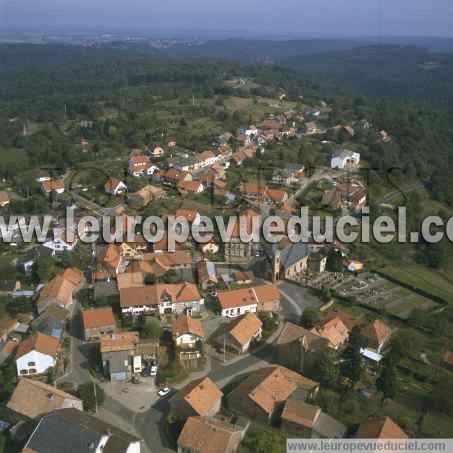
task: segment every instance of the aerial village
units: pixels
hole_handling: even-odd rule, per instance
[[[247,452],[258,442],[275,452],[286,438],[407,438],[412,436],[412,408],[406,409],[395,388],[395,368],[411,351],[410,318],[416,304],[429,311],[436,303],[370,269],[365,255],[338,240],[327,243],[313,233],[307,243],[293,243],[286,238],[277,244],[244,242],[239,237],[239,217],[244,217],[247,224],[272,214],[287,221],[303,204],[315,212],[357,216],[367,203],[368,190],[362,141],[387,144],[396,139],[361,117],[345,124],[333,124],[332,107],[322,101],[312,105],[289,102],[283,93],[266,101],[266,113],[234,131],[223,131],[208,149],[187,150],[176,136],[140,148],[124,150],[123,157],[112,159],[116,170],[88,167],[85,172],[36,170],[34,180],[53,215],[51,230],[44,242],[22,243],[18,228],[1,248],[14,263],[14,272],[1,275],[1,294],[6,306],[0,321],[0,360],[4,402],[1,423],[25,452],[57,451],[61,444],[91,442],[94,450],[100,445],[120,445],[116,451]],[[137,229],[134,241],[85,243],[79,230],[70,241],[60,209],[71,205],[80,218],[83,214],[120,216],[124,226],[134,214],[184,217],[192,225],[203,215],[237,216],[231,241],[223,244],[217,234],[210,242],[199,244],[190,237],[169,253],[167,236],[150,245]],[[79,153],[93,154],[92,134],[95,120],[84,120],[76,126],[80,134]],[[453,350],[442,350],[437,361],[422,355],[420,363],[447,369],[453,367]],[[0,195],[0,212],[6,216],[18,197],[5,180]],[[289,143],[299,157],[290,162],[277,156]],[[307,158],[311,146],[321,150],[316,162]]]

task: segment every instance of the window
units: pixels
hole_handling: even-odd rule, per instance
[[[37,366],[36,365],[36,363],[34,362],[28,362],[28,366],[31,367]]]
[[[29,370],[29,374],[36,374],[37,372],[37,370],[33,368],[32,368],[30,369]]]
[[[20,370],[20,374],[23,375],[27,375],[28,373],[28,371],[26,370]]]

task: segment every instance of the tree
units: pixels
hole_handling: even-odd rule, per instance
[[[338,359],[336,353],[331,349],[324,349],[321,353],[319,358],[314,366],[313,372],[314,378],[322,384],[328,386],[333,386],[338,380],[339,374],[339,370]]]
[[[145,285],[151,285],[156,283],[156,277],[152,274],[146,274],[144,280]]]
[[[76,395],[82,400],[83,404],[84,410],[92,412],[95,412],[97,407],[101,406],[104,401],[104,392],[102,388],[98,385],[93,382],[87,382],[80,385],[77,389]]]
[[[432,409],[448,414],[453,415],[453,379],[445,374],[440,378],[439,382],[435,383],[432,390],[429,403]]]
[[[339,252],[333,251],[332,251],[328,254],[327,258],[327,262],[326,266],[328,271],[331,272],[342,272],[343,270],[343,261],[341,256]]]
[[[397,383],[396,366],[393,361],[385,360],[381,372],[376,382],[376,386],[379,391],[383,393],[383,401],[386,399],[391,399],[395,397],[397,392]]]
[[[162,329],[158,320],[154,319],[152,319],[148,322],[146,322],[141,331],[142,338],[146,338],[159,339],[162,333]]]
[[[34,266],[33,272],[38,278],[40,282],[45,282],[51,279],[57,272],[54,260],[49,256],[40,256]]]
[[[347,346],[343,352],[342,357],[341,374],[350,380],[353,386],[360,380],[363,368],[363,361],[360,350],[363,345],[363,338],[358,327],[352,329],[349,337]]]
[[[301,317],[301,324],[304,328],[309,329],[313,328],[321,319],[321,316],[319,310],[313,308],[308,307],[304,311]]]

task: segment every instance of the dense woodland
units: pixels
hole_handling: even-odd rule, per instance
[[[376,169],[400,168],[402,176],[426,181],[436,199],[453,207],[453,183],[450,178],[453,154],[453,112],[445,106],[434,107],[428,105],[387,99],[379,101],[351,94],[338,85],[276,66],[262,65],[246,65],[210,59],[181,59],[147,56],[138,48],[131,52],[115,45],[91,49],[67,46],[0,45],[0,57],[4,63],[0,72],[0,142],[2,158],[1,177],[7,177],[42,164],[55,164],[62,168],[88,158],[74,149],[74,140],[82,134],[95,142],[100,149],[106,146],[114,147],[121,143],[130,146],[145,146],[169,127],[165,120],[158,115],[161,102],[177,100],[184,121],[201,116],[213,117],[227,130],[233,131],[250,120],[241,112],[231,112],[222,107],[225,98],[232,95],[241,96],[241,90],[224,84],[226,80],[242,77],[255,81],[251,88],[243,89],[243,96],[265,96],[285,91],[289,99],[299,101],[324,100],[333,106],[332,124],[345,123],[355,118],[365,117],[381,128],[398,137],[398,142],[375,144],[365,136],[360,140],[366,145],[364,157]],[[101,109],[121,112],[96,123],[94,130],[64,130],[63,125],[74,119],[91,119],[100,114]],[[385,70],[409,79],[402,66],[406,62],[398,57],[402,51],[410,61],[418,51],[410,48],[399,52],[388,51],[395,64],[380,64]],[[215,138],[216,129],[202,138],[185,136],[183,141],[190,147],[209,145]],[[200,99],[218,98],[213,106],[191,106],[193,96]],[[20,133],[25,122],[33,132],[33,123],[39,123],[40,127],[26,138]],[[433,83],[425,95],[434,96],[443,87]],[[373,67],[376,63],[367,51],[360,59]],[[453,71],[449,71],[449,80],[445,74],[445,85],[453,91]],[[377,80],[375,85],[384,86],[386,82]],[[306,152],[308,160],[317,157]]]

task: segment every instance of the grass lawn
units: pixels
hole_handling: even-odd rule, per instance
[[[286,453],[286,440],[287,436],[279,430],[267,425],[253,421],[246,434],[238,450],[239,453],[249,453],[260,451],[266,451],[274,453]]]
[[[428,438],[453,438],[453,418],[443,414],[433,413],[428,413],[424,418],[421,427],[421,436]]]
[[[406,264],[403,266],[386,266],[383,270],[383,272],[394,278],[395,278],[406,284],[412,285],[415,288],[421,289],[433,295],[441,297],[448,300],[453,298],[453,278],[450,273],[431,270],[422,265],[412,264]]]

